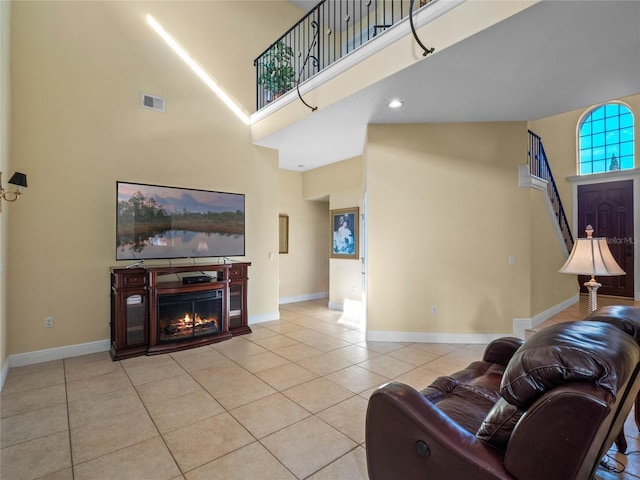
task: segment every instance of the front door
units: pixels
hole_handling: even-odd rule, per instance
[[[627,275],[610,277],[596,276],[596,280],[602,285],[597,294],[620,296],[633,298],[634,286],[634,261],[633,186],[633,180],[625,180],[598,184],[582,185],[578,186],[578,230],[575,237],[585,237],[586,226],[590,224],[594,229],[593,237],[605,237],[613,256]],[[580,285],[589,279],[587,277],[580,277]],[[586,292],[585,288],[581,285],[581,291]]]

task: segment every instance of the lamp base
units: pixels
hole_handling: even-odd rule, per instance
[[[591,313],[597,309],[597,292],[598,288],[602,286],[602,284],[598,283],[592,275],[591,279],[583,284],[587,288],[589,295],[589,313]]]

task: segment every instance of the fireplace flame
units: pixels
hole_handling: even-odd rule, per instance
[[[218,326],[218,319],[214,317],[202,319],[198,313],[195,314],[195,320],[190,313],[185,313],[184,317],[178,320],[180,325],[190,325],[192,324],[196,326],[199,325],[203,325],[208,323],[212,323],[217,329]]]

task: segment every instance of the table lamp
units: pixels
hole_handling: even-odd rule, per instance
[[[589,297],[589,314],[597,309],[597,291],[602,285],[595,280],[595,276],[613,276],[624,275],[625,273],[615,260],[612,255],[609,249],[606,238],[602,237],[593,238],[592,235],[594,231],[591,225],[587,225],[586,230],[587,237],[577,239],[567,260],[559,271],[563,273],[583,275],[590,275],[591,279],[583,284],[588,289]]]

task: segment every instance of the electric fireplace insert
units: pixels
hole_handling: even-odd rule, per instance
[[[188,293],[162,294],[158,296],[158,319],[157,323],[158,333],[157,337],[159,343],[167,343],[187,340],[192,338],[216,334],[222,330],[223,314],[223,289],[217,289],[205,291]]]

